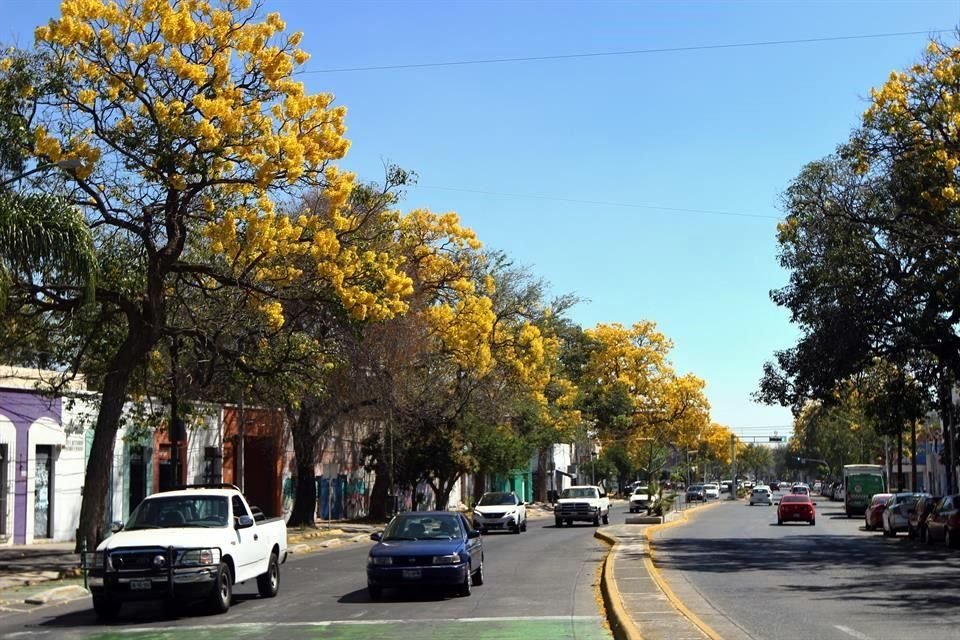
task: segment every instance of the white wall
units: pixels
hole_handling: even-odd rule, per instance
[[[220,406],[204,405],[199,408],[201,426],[191,426],[187,436],[186,473],[187,484],[200,484],[205,482],[206,447],[215,447],[222,452],[222,410]]]

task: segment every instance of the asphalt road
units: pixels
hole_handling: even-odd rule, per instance
[[[842,512],[842,504],[817,496],[817,526],[801,524],[776,525],[776,507],[748,506],[743,502],[724,504],[692,514],[688,524],[662,530],[654,541],[655,563],[679,597],[728,640],[736,638],[808,640],[854,638],[859,640],[960,638],[960,593],[956,588],[960,567],[960,550],[924,546],[901,535],[891,539],[864,529],[863,517],[848,519]]]
[[[179,638],[227,640],[237,638],[306,639],[310,640],[444,638],[551,640],[573,639],[587,640],[611,638],[601,617],[594,585],[606,546],[593,538],[594,527],[585,525],[555,529],[551,518],[529,522],[528,531],[520,535],[506,533],[485,535],[485,585],[475,588],[471,597],[463,598],[436,591],[387,591],[383,601],[371,602],[367,598],[365,568],[368,544],[357,544],[292,558],[281,569],[281,592],[275,599],[258,599],[254,583],[235,588],[235,604],[227,614],[213,617],[194,610],[177,617],[166,616],[161,605],[126,604],[117,623],[107,626],[97,624],[88,597],[68,604],[37,609],[28,614],[0,616],[0,639],[33,638],[104,640],[118,638],[160,640]]]

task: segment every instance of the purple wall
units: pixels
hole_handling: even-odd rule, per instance
[[[6,417],[14,424],[16,431],[15,457],[11,460],[15,479],[14,488],[14,544],[22,544],[26,542],[27,504],[27,463],[31,456],[29,441],[29,431],[31,424],[44,417],[52,419],[56,424],[60,424],[61,412],[61,400],[48,398],[29,390],[20,391],[8,390],[0,390],[0,414]]]

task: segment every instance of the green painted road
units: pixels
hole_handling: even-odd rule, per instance
[[[257,623],[138,629],[85,633],[81,636],[86,640],[174,640],[188,635],[191,640],[234,640],[257,639],[281,636],[289,640],[409,640],[428,638],[439,640],[461,640],[468,637],[474,640],[609,640],[610,636],[600,617],[545,617],[541,618],[471,618],[443,620],[359,621],[327,621],[315,623]],[[69,631],[57,633],[58,638],[69,639],[73,634]],[[21,637],[37,637],[27,631]]]

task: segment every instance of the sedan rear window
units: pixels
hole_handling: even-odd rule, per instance
[[[810,501],[808,497],[804,495],[787,495],[782,498],[781,503],[809,503]]]

